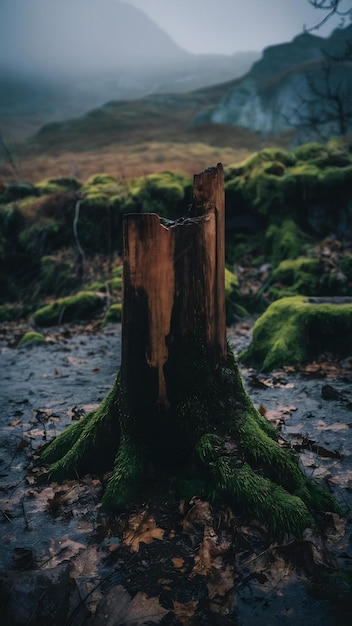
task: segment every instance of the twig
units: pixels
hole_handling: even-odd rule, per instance
[[[2,132],[0,130],[0,143],[4,151],[5,155],[13,170],[16,175],[17,179],[21,177],[21,174],[19,169],[15,161],[9,148],[5,142]]]
[[[24,517],[26,526],[27,531],[28,530],[30,530],[30,524],[28,520],[24,504],[24,499],[22,498],[21,504]]]
[[[78,228],[77,230],[78,225],[80,208],[81,202],[80,198],[76,203],[75,208],[75,212],[73,224],[73,232],[80,259],[80,263],[81,277],[83,283],[85,269],[85,254],[78,237]]]

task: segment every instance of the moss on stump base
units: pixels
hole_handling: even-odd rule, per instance
[[[324,510],[339,512],[339,507],[327,491],[305,477],[300,468],[295,455],[279,446],[276,432],[255,408],[244,390],[237,366],[230,351],[225,367],[214,373],[210,371],[204,358],[200,358],[190,384],[191,371],[185,368],[183,381],[175,388],[174,405],[167,416],[163,416],[157,411],[152,415],[136,414],[128,402],[119,375],[113,388],[99,408],[68,428],[42,451],[41,460],[51,464],[49,477],[57,481],[90,473],[101,475],[112,469],[102,502],[109,511],[119,510],[126,504],[134,502],[146,484],[147,467],[153,466],[156,483],[177,489],[179,496],[199,495],[218,503],[226,503],[262,522],[273,535],[280,536],[287,532],[300,536],[305,528],[314,525],[314,512]],[[149,477],[148,492],[151,487]]]

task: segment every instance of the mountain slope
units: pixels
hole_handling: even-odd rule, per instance
[[[130,70],[140,67],[164,67],[185,59],[187,55],[171,38],[146,15],[132,5],[114,0],[63,0],[58,1],[36,0],[12,0],[8,3],[2,3],[1,11],[0,42],[0,51],[3,64],[12,69],[24,69],[31,73],[41,74],[59,72],[65,75],[76,75],[78,71],[91,75],[97,71],[126,68]]]
[[[296,37],[292,42],[270,47],[264,50],[262,58],[254,64],[249,73],[233,85],[221,101],[210,110],[199,115],[195,122],[199,124],[209,123],[231,125],[249,129],[261,133],[264,138],[273,133],[280,134],[286,131],[303,127],[303,140],[307,140],[309,133],[314,131],[313,122],[315,117],[317,125],[324,127],[324,118],[332,117],[333,98],[328,106],[328,91],[347,103],[352,101],[352,59],[342,61],[331,66],[330,74],[328,80],[324,67],[326,60],[344,56],[352,40],[352,25],[346,28],[337,30],[327,39],[304,33]],[[331,123],[321,130],[329,135],[340,134],[338,125]],[[349,110],[350,128],[352,132],[352,109]]]
[[[0,60],[0,110],[2,131],[8,139],[17,140],[47,122],[79,115],[110,100],[135,99],[152,93],[183,92],[226,81],[246,73],[260,53],[251,52],[232,55],[194,55],[183,50],[158,26],[144,13],[128,3],[114,0],[12,0],[0,3]]]

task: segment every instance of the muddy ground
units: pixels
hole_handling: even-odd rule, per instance
[[[307,474],[323,482],[339,501],[345,513],[345,518],[327,514],[321,516],[323,533],[308,528],[302,541],[290,537],[273,544],[263,527],[252,520],[247,520],[224,506],[216,510],[196,496],[188,501],[177,501],[172,493],[160,497],[157,491],[117,517],[105,515],[100,506],[102,482],[89,476],[60,485],[47,483],[41,469],[33,466],[38,448],[99,403],[113,384],[120,361],[121,327],[115,324],[103,329],[93,324],[82,327],[63,327],[47,330],[45,344],[19,348],[17,342],[28,328],[24,325],[0,325],[0,363],[1,367],[0,512],[1,553],[0,558],[0,619],[3,626],[77,625],[210,624],[330,626],[352,624],[352,607],[348,580],[352,575],[352,463],[351,440],[352,414],[352,358],[340,363],[327,356],[299,372],[283,370],[266,375],[251,369],[241,369],[248,392],[255,404],[279,429],[283,445],[295,447]],[[229,338],[237,353],[250,342],[251,321],[229,329]]]

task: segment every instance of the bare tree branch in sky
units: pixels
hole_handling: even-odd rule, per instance
[[[319,29],[322,25],[326,23],[331,17],[336,16],[340,16],[341,18],[340,27],[344,27],[346,19],[347,17],[352,22],[352,3],[349,4],[348,8],[342,8],[343,0],[309,0],[309,2],[314,8],[322,10],[326,12],[324,17],[315,25],[307,30],[310,31]]]

